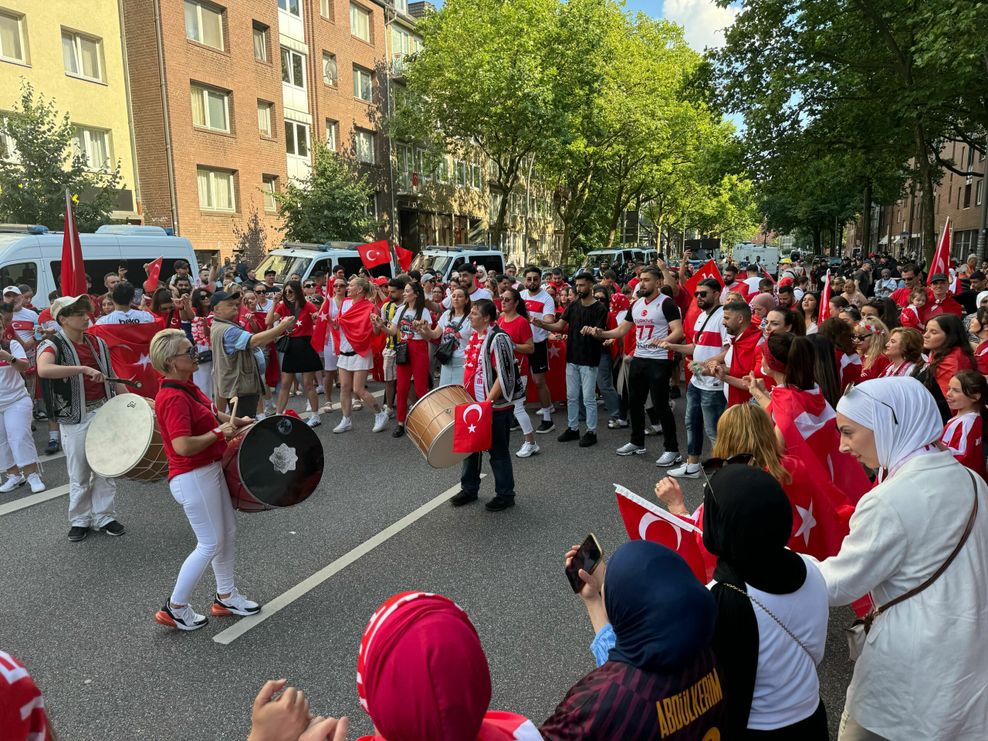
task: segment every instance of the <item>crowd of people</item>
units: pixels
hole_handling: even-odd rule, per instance
[[[411,399],[442,383],[461,384],[473,400],[492,402],[491,464],[496,494],[485,506],[496,513],[515,504],[513,460],[541,453],[536,437],[556,428],[546,375],[553,362],[565,362],[567,422],[556,439],[588,448],[598,443],[598,394],[612,429],[629,429],[618,456],[644,455],[647,436],[663,436],[655,495],[672,515],[694,524],[707,573],[703,581],[676,551],[646,540],[633,540],[578,576],[594,635],[590,650],[597,666],[573,686],[540,725],[516,713],[491,710],[491,675],[479,633],[464,610],[444,595],[408,591],[389,597],[371,617],[359,647],[356,694],[375,727],[373,739],[826,739],[836,726],[840,740],[988,738],[988,650],[978,634],[988,615],[988,525],[978,503],[988,494],[982,437],[988,405],[988,292],[975,265],[929,276],[882,255],[831,273],[829,304],[820,292],[827,273],[798,261],[784,263],[774,278],[757,265],[724,265],[720,276],[692,280],[688,266],[636,265],[633,275],[577,273],[569,284],[529,267],[495,276],[466,265],[443,287],[432,274],[411,272],[389,279],[333,274],[283,284],[208,280],[154,290],[146,314],[166,318],[151,344],[151,362],[165,379],[156,406],[166,442],[171,493],[184,509],[198,538],[157,621],[187,631],[207,623],[187,602],[192,589],[211,565],[218,585],[212,615],[250,615],[263,608],[237,592],[233,572],[235,523],[219,464],[227,440],[260,415],[283,412],[295,387],[308,398],[308,425],[319,425],[338,383],[341,417],[333,433],[350,431],[358,403],[374,410],[373,429],[402,437]],[[107,348],[83,337],[97,305],[86,296],[56,298],[49,313],[59,329],[41,343],[38,364],[69,458],[98,402],[113,394]],[[250,739],[346,739],[348,720],[313,715],[304,693],[280,680],[267,683],[255,699]],[[824,655],[831,608],[852,605],[861,618],[849,633],[856,661],[842,718],[827,718],[817,671]],[[114,284],[100,321],[147,322],[128,282]],[[112,530],[112,491],[95,484],[74,514]],[[454,507],[478,500],[482,453],[465,459]],[[703,479],[703,504],[692,513],[685,505],[680,479]],[[685,395],[686,456],[680,453],[673,404]],[[371,373],[386,384],[383,405],[366,390]],[[4,349],[12,373],[25,372],[23,354]],[[16,453],[8,482],[31,470]],[[813,540],[816,526],[839,534],[824,546]],[[526,408],[530,384],[538,407],[534,425]],[[511,455],[510,431],[521,430],[523,445]],[[548,342],[565,343],[565,357],[553,357]],[[572,568],[578,545],[561,557]],[[226,412],[235,395],[238,417]]]

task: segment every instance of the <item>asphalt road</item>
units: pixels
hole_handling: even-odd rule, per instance
[[[366,621],[379,603],[398,590],[421,589],[449,595],[468,611],[485,646],[492,674],[493,708],[521,712],[538,723],[547,717],[570,686],[595,666],[588,648],[593,635],[589,620],[561,571],[564,551],[593,531],[609,553],[627,539],[614,500],[613,481],[649,498],[661,471],[652,463],[661,451],[656,438],[651,438],[647,457],[618,458],[613,451],[628,439],[627,431],[599,429],[599,445],[586,449],[554,439],[565,423],[565,412],[556,413],[557,433],[538,436],[543,453],[514,463],[518,504],[504,513],[489,513],[479,503],[456,510],[438,498],[458,491],[458,469],[431,470],[409,440],[371,433],[371,412],[355,412],[353,433],[332,435],[339,413],[326,415],[317,431],[325,447],[326,470],[319,488],[305,503],[284,510],[238,515],[238,588],[252,598],[267,604],[318,573],[317,583],[238,636],[227,632],[240,618],[213,619],[205,629],[184,634],[155,624],[153,616],[168,597],[181,562],[195,544],[193,532],[164,484],[119,483],[117,513],[128,532],[120,539],[93,532],[82,544],[67,541],[66,495],[10,512],[3,508],[31,496],[26,486],[0,499],[0,647],[22,659],[42,689],[53,724],[61,739],[234,739],[247,737],[252,699],[266,679],[284,677],[309,695],[314,713],[350,716],[352,739],[372,728],[359,706],[355,685],[356,654]],[[841,632],[852,614],[846,608],[831,613],[831,636],[819,677],[834,736],[851,670]],[[43,465],[50,490],[68,483],[63,457]],[[215,584],[208,571],[195,593],[192,605],[207,613]],[[687,505],[700,504],[700,482],[687,481]],[[493,494],[490,476],[482,483],[481,502]]]

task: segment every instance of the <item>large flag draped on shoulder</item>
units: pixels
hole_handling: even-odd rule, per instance
[[[831,285],[831,274],[828,268],[826,275],[821,295],[819,300],[818,311],[818,323],[821,323],[830,317]]]
[[[698,284],[703,280],[710,278],[716,279],[723,288],[724,282],[715,261],[711,259],[701,266],[694,275],[687,279],[685,286],[690,296],[692,297]]]
[[[845,497],[847,504],[853,505],[871,488],[871,484],[862,466],[852,457],[839,451],[839,434],[836,424],[836,414],[826,401],[818,387],[807,391],[787,386],[776,386],[771,393],[771,414],[776,426],[781,432],[786,445],[786,453],[803,459],[812,474],[832,481]]]
[[[706,568],[698,539],[702,534],[702,530],[691,521],[677,516],[635,494],[626,488],[615,484],[615,492],[619,509],[629,538],[633,540],[647,540],[667,547],[683,557],[701,584],[707,582]]]
[[[927,287],[931,284],[932,276],[939,273],[949,276],[951,231],[950,218],[948,217],[946,221],[934,254],[927,277]]]
[[[87,283],[80,238],[75,221],[73,207],[73,199],[67,188],[66,193],[66,209],[64,219],[63,241],[60,271],[60,287],[62,296],[79,296],[87,293]]]
[[[378,266],[388,264],[391,259],[391,253],[387,240],[380,240],[374,242],[358,246],[357,249],[363,264],[368,270]]]
[[[454,430],[453,451],[459,453],[471,453],[487,451],[491,448],[492,440],[492,425],[493,415],[491,401],[465,403],[457,405],[454,410]]]
[[[369,317],[371,313],[377,311],[377,307],[370,301],[366,299],[360,299],[351,305],[346,313],[338,314],[338,321],[349,342],[357,354],[365,357],[372,353],[380,353],[388,336],[382,333],[374,335]]]
[[[104,340],[108,345],[115,376],[124,380],[138,381],[142,384],[142,388],[127,388],[132,392],[148,398],[154,398],[159,388],[161,377],[150,364],[150,342],[154,335],[163,328],[163,321],[159,319],[152,323],[117,325],[109,324],[95,325],[89,328],[87,332]]]

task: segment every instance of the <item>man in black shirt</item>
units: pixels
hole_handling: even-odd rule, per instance
[[[588,447],[596,444],[597,408],[595,394],[597,375],[602,349],[601,341],[583,333],[583,327],[595,327],[605,330],[608,314],[607,307],[593,297],[593,276],[586,271],[575,275],[575,288],[578,299],[568,306],[559,320],[551,324],[539,318],[533,318],[532,322],[538,327],[553,332],[567,332],[566,357],[566,373],[568,428],[557,438],[561,443],[579,439],[579,447]],[[581,394],[586,414],[586,433],[581,437],[579,431],[579,407]]]

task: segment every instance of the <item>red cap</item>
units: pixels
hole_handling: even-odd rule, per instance
[[[385,276],[380,276],[373,279],[373,283],[379,286],[387,285],[389,279]]]

